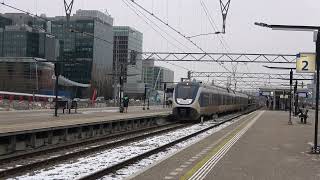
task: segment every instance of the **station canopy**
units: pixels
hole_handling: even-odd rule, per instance
[[[68,79],[63,76],[60,75],[58,81],[59,85],[63,86],[67,86],[69,87],[73,86],[77,87],[88,88],[92,85],[88,84],[84,84],[73,81]]]

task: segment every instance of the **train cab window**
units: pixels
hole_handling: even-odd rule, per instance
[[[197,93],[199,87],[195,85],[187,85],[181,84],[176,87],[176,98],[189,99],[194,99]]]

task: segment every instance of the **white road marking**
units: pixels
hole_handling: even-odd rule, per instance
[[[169,175],[175,176],[179,173],[177,172],[173,172],[169,173]]]
[[[174,171],[179,171],[177,172],[182,171],[183,171],[183,168],[178,168]]]
[[[169,176],[165,176],[164,179],[173,179],[173,177]]]

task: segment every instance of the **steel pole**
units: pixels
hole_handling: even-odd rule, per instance
[[[166,104],[165,105],[166,101],[166,83],[164,84],[163,93],[164,93],[163,96],[163,108],[165,108]]]
[[[294,109],[294,116],[297,116],[298,114],[298,90],[297,92],[298,88],[297,90],[298,86],[297,88],[298,84],[298,82],[296,79],[294,90],[294,102],[295,106]]]
[[[150,104],[149,99],[150,93],[147,88],[147,110],[151,109],[150,108],[149,106]]]
[[[146,102],[146,96],[147,86],[145,83],[144,94],[143,106],[143,110],[145,110]]]
[[[314,143],[313,152],[315,153],[319,153],[318,148],[318,127],[319,103],[319,79],[320,61],[320,32],[319,34],[320,29],[319,29],[317,34],[316,47],[316,103],[315,116],[315,120]]]
[[[290,73],[290,85],[289,100],[289,104],[290,102],[289,107],[289,120],[288,124],[291,125],[292,125],[291,115],[292,113],[292,81],[293,75],[293,71],[291,68]]]
[[[58,105],[58,79],[60,72],[59,72],[60,70],[58,66],[59,66],[58,63],[55,63],[55,74],[56,78],[55,83],[55,117],[57,117]]]

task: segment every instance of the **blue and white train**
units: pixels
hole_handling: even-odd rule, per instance
[[[216,86],[211,86],[205,85],[199,82],[181,82],[176,85],[173,95],[173,114],[177,120],[188,121],[194,121],[199,120],[201,116],[208,117],[228,112],[244,110],[244,109],[248,108],[249,102],[249,96],[243,93],[236,92],[234,91]]]

